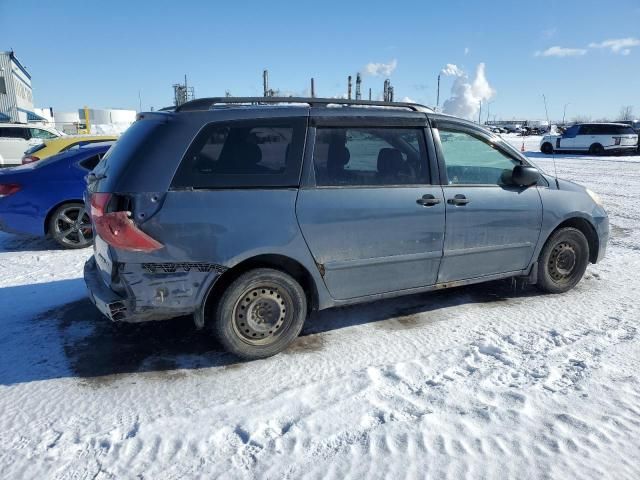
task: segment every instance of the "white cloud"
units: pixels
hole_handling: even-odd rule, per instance
[[[589,46],[591,48],[603,48],[610,49],[614,53],[624,55],[629,55],[631,52],[631,48],[640,46],[640,39],[632,37],[626,37],[628,38],[615,39],[611,39],[598,43],[590,43]]]
[[[397,67],[397,59],[393,59],[388,63],[368,63],[364,68],[364,73],[373,76],[390,76]]]
[[[444,68],[441,70],[441,74],[447,76],[459,76],[464,75],[464,73],[457,65],[453,64],[446,64]]]
[[[464,52],[465,57],[470,51],[471,50],[467,47],[465,47]]]
[[[410,97],[406,96],[402,98],[401,102],[410,103],[416,103],[416,101]]]
[[[558,46],[554,46],[542,51],[536,51],[534,55],[536,56],[549,57],[557,57],[580,56],[584,55],[588,52],[586,49],[578,48],[567,48]]]
[[[458,69],[459,74],[454,82],[451,91],[451,97],[443,104],[443,112],[465,118],[470,118],[475,117],[480,107],[480,102],[486,102],[494,96],[496,92],[490,85],[485,74],[485,63],[480,63],[477,68],[475,77],[472,82],[464,72]]]

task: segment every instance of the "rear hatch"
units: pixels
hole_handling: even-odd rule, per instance
[[[155,175],[153,157],[164,134],[164,128],[170,118],[169,114],[143,114],[120,138],[109,150],[91,173],[87,177],[87,188],[85,194],[85,203],[91,214],[95,234],[94,251],[95,259],[103,280],[110,288],[117,284],[118,262],[129,254],[143,254],[162,249],[162,244],[145,233],[143,223],[155,213],[161,204],[161,198],[166,191],[166,181],[162,181],[164,174]],[[172,165],[164,165],[169,170]]]
[[[638,144],[638,136],[632,127],[624,127],[620,126],[614,137],[615,143],[616,145],[625,146],[634,146]]]

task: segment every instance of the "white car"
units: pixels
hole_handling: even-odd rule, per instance
[[[545,135],[540,142],[540,151],[548,155],[556,151],[578,151],[587,152],[594,155],[598,155],[608,152],[631,152],[636,150],[638,146],[638,135],[629,125],[613,123],[587,123],[570,126],[562,135]]]
[[[47,126],[10,123],[0,123],[0,167],[17,165],[21,165],[21,160],[26,150],[41,143],[45,140],[59,137],[65,135],[55,129]]]

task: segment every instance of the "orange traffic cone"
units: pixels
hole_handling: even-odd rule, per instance
[[[521,152],[525,152],[525,145],[523,140],[521,148]]]

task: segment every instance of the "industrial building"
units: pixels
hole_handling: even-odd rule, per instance
[[[0,122],[5,122],[26,123],[30,121],[40,121],[44,120],[42,117],[34,112],[31,82],[31,76],[23,65],[18,61],[13,51],[0,52]]]

